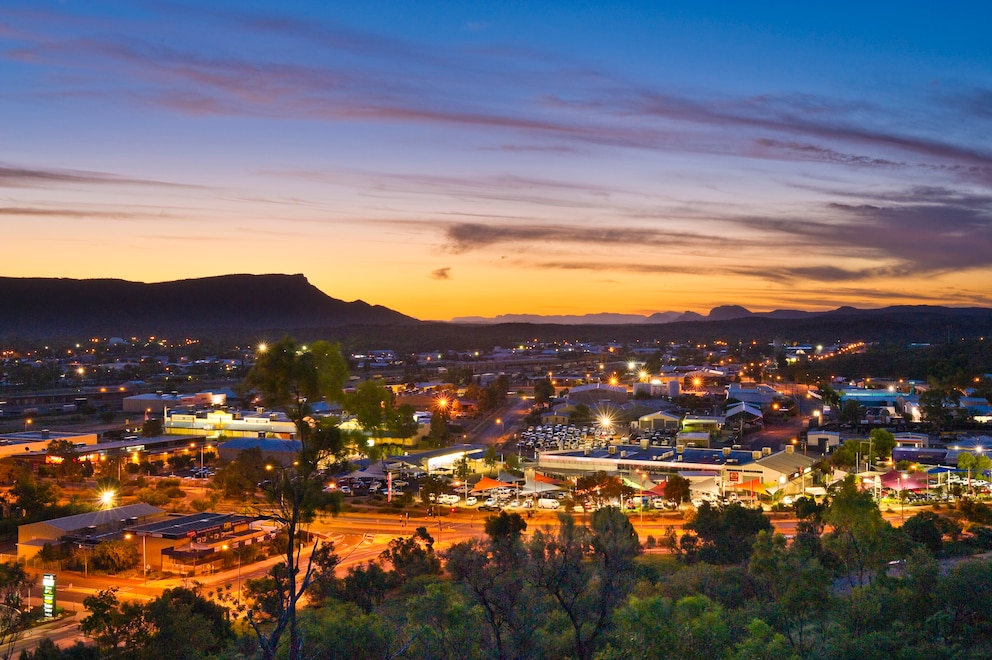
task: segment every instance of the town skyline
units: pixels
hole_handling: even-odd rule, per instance
[[[304,2],[246,8],[239,3],[129,5],[13,2],[0,23],[0,71],[8,82],[1,97],[0,214],[7,249],[0,276],[90,278],[161,282],[238,273],[302,273],[328,296],[380,305],[423,320],[472,316],[697,313],[732,304],[757,312],[921,304],[991,308],[992,244],[992,148],[989,144],[992,47],[983,33],[990,9],[952,3],[936,14],[888,2],[817,9],[709,5],[706,9],[637,3],[618,7],[433,3],[316,7]]]

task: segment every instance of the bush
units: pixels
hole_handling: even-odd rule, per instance
[[[167,504],[170,498],[166,493],[157,489],[149,488],[143,488],[137,492],[137,499],[142,502],[155,506],[161,506]]]

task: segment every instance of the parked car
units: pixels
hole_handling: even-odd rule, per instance
[[[466,506],[473,506],[477,504],[478,502],[478,498],[474,496],[470,496],[468,497],[467,497],[465,502]]]

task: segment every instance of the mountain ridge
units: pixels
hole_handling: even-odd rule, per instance
[[[330,297],[311,284],[304,275],[259,275],[235,274],[155,283],[141,283],[121,279],[23,278],[0,277],[0,303],[4,312],[0,317],[0,334],[33,337],[78,334],[105,334],[123,336],[145,336],[186,331],[241,331],[361,325],[417,324],[421,321],[378,305],[371,305],[361,300],[347,302]]]

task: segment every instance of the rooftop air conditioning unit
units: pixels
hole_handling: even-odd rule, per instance
[[[752,451],[752,458],[753,460],[757,460],[761,458],[762,456],[762,452],[758,450],[754,451]]]
[[[762,455],[765,456],[770,456],[772,452],[772,451],[771,447],[763,447],[762,450]]]
[[[613,455],[617,453],[617,446],[615,445],[610,445],[608,448],[608,454]]]
[[[793,454],[795,450],[794,446],[790,444],[785,446],[785,453],[788,454]]]
[[[729,457],[731,453],[731,449],[728,447],[723,447],[722,450],[722,455],[725,457]]]
[[[620,458],[626,458],[627,454],[628,453],[624,450],[621,450],[620,453]]]
[[[676,447],[676,451],[678,454],[682,454],[685,450],[685,445],[681,444],[677,444]]]

